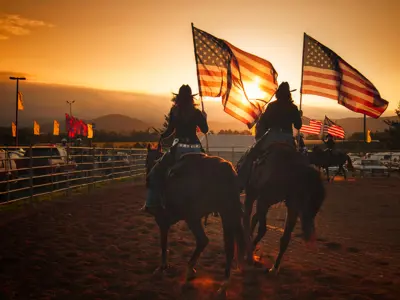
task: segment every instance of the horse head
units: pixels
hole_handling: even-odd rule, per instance
[[[152,148],[151,144],[148,144],[147,148],[146,165],[146,174],[148,174],[153,167],[157,161],[157,160],[161,158],[163,154],[162,149],[161,143],[158,143],[157,147],[156,148]]]

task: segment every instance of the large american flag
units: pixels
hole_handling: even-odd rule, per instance
[[[371,82],[334,52],[308,35],[304,33],[303,69],[302,94],[312,94],[336,100],[342,105],[353,111],[367,115],[374,118],[379,118],[386,109],[388,105],[387,101],[382,99],[378,91]]]
[[[194,44],[200,96],[217,97],[221,97],[225,112],[244,123],[250,128],[253,126],[262,112],[265,102],[252,99],[250,94],[254,88],[258,89],[258,93],[257,98],[268,102],[274,94],[277,88],[277,73],[271,63],[254,55],[241,50],[227,42],[197,28],[193,27]]]
[[[345,135],[345,131],[344,131],[343,127],[340,126],[336,124],[326,116],[325,116],[323,133],[332,135],[332,136],[344,139]]]
[[[306,118],[308,117],[302,117],[302,122],[303,124],[300,130],[300,132],[308,134],[313,134],[320,135],[321,133],[322,126],[322,122],[317,120]]]

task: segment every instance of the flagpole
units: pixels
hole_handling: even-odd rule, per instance
[[[305,41],[305,31],[303,34],[303,47],[302,60],[301,77],[300,95],[300,110],[302,113],[302,89],[303,79],[304,63],[304,59]],[[297,137],[298,144],[299,146],[300,140],[300,131],[299,129]]]
[[[15,123],[16,132],[15,141],[15,146],[18,146],[18,114],[19,106],[18,108],[19,98],[19,80],[26,80],[26,78],[24,77],[9,77],[10,80],[16,80],[16,109],[15,116],[16,114]]]
[[[367,141],[367,136],[366,121],[366,114],[364,114],[363,122],[364,134],[364,143],[368,142]]]
[[[300,110],[302,110],[302,88],[303,80],[304,64],[304,56],[305,44],[304,40],[305,42],[305,35],[306,35],[304,31],[303,38],[303,47],[302,60],[301,77],[300,95]]]
[[[195,59],[197,75],[198,86],[199,94],[201,101],[202,112],[204,113],[205,112],[204,107],[200,85],[199,69],[198,68],[196,56],[196,48],[194,32],[194,25],[192,21],[191,26],[192,30],[192,34],[194,50]],[[208,141],[208,136],[206,132],[205,136],[206,142],[206,150],[207,154],[209,152]]]

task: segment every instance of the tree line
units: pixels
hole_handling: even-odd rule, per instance
[[[159,134],[166,130],[169,120],[168,115],[165,115],[165,121],[162,128],[145,131],[132,131],[128,134],[104,130],[95,130],[93,139],[90,141],[84,137],[79,137],[82,141],[82,145],[89,145],[90,143],[103,142],[157,142],[159,139]],[[399,119],[398,121],[385,121],[389,127],[383,132],[371,132],[371,136],[372,140],[378,140],[386,145],[386,147],[390,149],[400,149],[400,105],[395,111]],[[34,136],[32,128],[19,128],[19,145],[28,145],[40,143],[60,143],[62,139],[68,139],[67,134],[60,132],[60,136],[55,136],[49,133],[45,133],[38,136]],[[15,138],[12,136],[10,127],[0,127],[0,145],[8,145],[13,146],[15,143]],[[240,131],[227,129],[228,130],[221,130],[216,133],[211,130],[210,134],[251,135],[251,131],[247,130]],[[364,132],[356,132],[347,138],[347,140],[354,141],[364,140]],[[320,140],[320,136],[316,135],[307,135],[304,139],[311,140]],[[173,142],[173,136],[165,141],[164,145],[169,145]]]

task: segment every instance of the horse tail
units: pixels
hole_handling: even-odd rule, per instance
[[[348,157],[350,156],[346,154],[346,158],[347,162],[348,170],[352,171],[354,170],[354,166],[353,165],[350,157]]]

